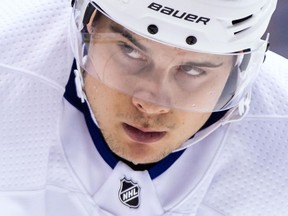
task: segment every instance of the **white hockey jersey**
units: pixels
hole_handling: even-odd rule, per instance
[[[67,34],[71,10],[69,0],[37,0],[13,1],[3,0],[0,15],[0,154],[0,216],[101,216],[128,215],[163,216],[288,216],[288,137],[287,133],[288,123],[288,61],[270,51],[252,91],[252,99],[249,111],[240,122],[237,110],[228,113],[216,123],[200,131],[191,139],[183,145],[184,149],[173,153],[147,170],[137,172],[115,157],[109,150],[89,112],[88,105],[77,98],[72,73],[69,79],[73,59]]]

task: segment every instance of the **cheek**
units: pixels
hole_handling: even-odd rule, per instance
[[[97,44],[91,44],[89,48],[88,54],[88,58],[86,63],[85,68],[88,72],[90,74],[94,77],[99,79],[103,81],[104,80],[107,69],[108,63],[111,58],[111,53],[107,50],[109,50],[109,47],[103,47],[103,45],[99,44],[95,43]]]
[[[116,113],[120,111],[120,110],[127,109],[127,104],[129,104],[129,102],[128,97],[125,96],[121,94],[117,91],[104,85],[102,82],[97,79],[95,79],[91,76],[88,73],[84,81],[85,87],[85,91],[89,102],[93,111],[96,116],[97,120],[100,118],[102,119],[103,117],[108,119],[113,117]]]
[[[181,136],[185,139],[184,140],[188,139],[198,131],[205,123],[208,119],[210,117],[211,113],[195,113],[197,112],[191,113],[193,112],[189,113],[188,112],[186,113],[179,113],[179,119],[178,119],[180,123],[178,129],[177,128],[178,137],[182,137]]]
[[[211,114],[212,113],[206,113],[194,112],[192,113],[188,113],[185,117],[184,115],[185,120],[183,121],[185,121],[187,126],[199,128],[205,123]]]
[[[87,74],[84,81],[85,89],[86,94],[89,102],[94,113],[94,115],[100,113],[106,115],[106,111],[107,112],[109,107],[112,107],[109,105],[111,102],[109,92],[105,90],[104,86],[103,85],[99,80],[92,78],[90,74]],[[100,105],[101,103],[101,107]]]

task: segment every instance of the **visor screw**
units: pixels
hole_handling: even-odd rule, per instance
[[[197,43],[197,38],[194,36],[188,36],[186,39],[186,43],[189,45],[193,45]]]
[[[150,34],[154,34],[153,35],[158,33],[158,27],[156,25],[152,24],[150,25],[149,25],[147,29]]]

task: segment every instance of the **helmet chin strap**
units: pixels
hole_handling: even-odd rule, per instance
[[[249,110],[251,99],[251,91],[249,91],[240,101],[238,107],[239,115],[242,116]]]
[[[91,108],[90,104],[84,90],[84,82],[82,69],[79,66],[77,62],[77,69],[74,69],[75,79],[74,78],[75,83],[76,91],[77,96],[80,98],[82,104],[86,102],[88,106],[91,117],[95,124],[99,127],[98,123]]]
[[[82,74],[80,70],[79,69],[78,62],[77,65],[77,69],[74,70],[75,78],[75,83],[77,96],[80,98],[82,103],[86,102],[84,101],[86,100],[87,102],[87,98],[86,95],[83,90],[84,88],[84,83]]]

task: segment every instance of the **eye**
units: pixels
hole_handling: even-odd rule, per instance
[[[123,42],[119,42],[118,45],[123,53],[127,56],[133,59],[140,60],[145,60],[145,56],[139,51],[131,46]]]
[[[179,71],[180,69],[180,71],[192,76],[198,76],[205,75],[206,73],[206,71],[198,67],[191,65],[185,64],[187,65],[180,65],[178,69]]]

